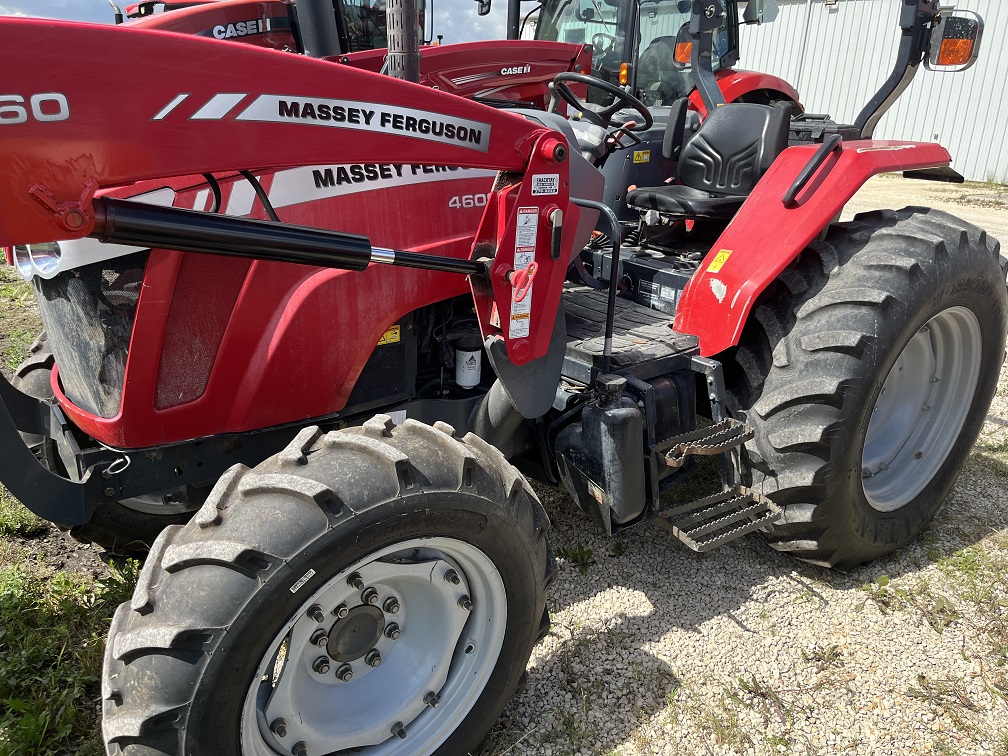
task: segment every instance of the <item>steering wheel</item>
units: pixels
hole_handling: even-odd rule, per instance
[[[565,72],[557,75],[548,86],[551,93],[550,112],[557,113],[559,109],[558,97],[580,112],[582,118],[592,124],[607,129],[611,126],[612,117],[619,111],[625,109],[632,109],[641,116],[641,120],[625,130],[630,131],[645,131],[653,126],[653,117],[644,104],[634,96],[615,85],[588,75],[572,72]],[[580,83],[600,90],[613,96],[614,100],[610,106],[604,106],[582,101],[569,87],[568,82]]]
[[[605,53],[612,49],[618,43],[615,36],[604,33],[597,33],[592,36],[591,43],[592,47],[600,53]],[[606,43],[604,47],[602,43]]]

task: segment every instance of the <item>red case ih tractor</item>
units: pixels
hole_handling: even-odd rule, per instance
[[[693,77],[708,116],[697,126],[685,99],[656,114],[627,90],[570,70],[553,78],[549,109],[501,108],[329,60],[161,31],[11,19],[0,20],[0,63],[19,72],[16,92],[0,95],[0,245],[34,287],[48,335],[11,383],[0,380],[0,481],[35,513],[119,551],[151,546],[133,597],[113,617],[102,680],[104,740],[112,754],[464,753],[476,747],[519,684],[535,641],[549,630],[545,593],[554,574],[546,517],[525,475],[562,483],[608,534],[659,515],[688,547],[702,552],[754,531],[799,558],[845,568],[891,552],[915,537],[946,498],[976,438],[995,389],[1005,349],[1008,291],[997,242],[952,216],[916,207],[835,223],[844,205],[871,174],[899,170],[934,178],[954,178],[949,153],[937,144],[871,140],[874,126],[923,63],[959,69],[974,61],[982,24],[970,14],[939,14],[936,0],[899,0],[901,45],[894,72],[852,125],[821,121],[813,144],[787,103],[725,103],[710,60],[725,11],[717,0],[696,0],[680,40],[691,45]],[[668,179],[627,193],[633,223],[618,220],[604,167],[657,119]],[[659,497],[694,471],[703,455],[719,459],[723,491],[668,511]],[[143,84],[125,93],[119,79],[74,77],[81,60],[99,59]],[[603,90],[612,101],[584,100],[576,87]]]

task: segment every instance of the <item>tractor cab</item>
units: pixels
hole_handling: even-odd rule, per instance
[[[612,0],[546,0],[539,6],[534,39],[587,44],[591,45],[593,57],[592,76],[628,89],[648,106],[667,106],[694,89],[688,67],[675,66],[674,59],[677,38],[682,28],[689,24],[692,4],[686,0]],[[738,12],[735,3],[730,3],[727,12],[720,18],[714,37],[713,71],[728,69],[738,61]]]

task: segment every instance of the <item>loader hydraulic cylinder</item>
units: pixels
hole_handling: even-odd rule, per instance
[[[371,262],[468,275],[486,275],[487,269],[484,262],[373,247],[367,237],[354,234],[168,207],[164,207],[105,197],[94,200],[95,229],[92,235],[104,242],[144,247],[175,249],[179,251],[242,257],[357,271],[365,270]]]

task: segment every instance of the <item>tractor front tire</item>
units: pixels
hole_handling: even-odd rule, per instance
[[[109,754],[176,754],[188,756],[315,754],[347,751],[388,754],[467,753],[476,747],[521,682],[533,646],[548,630],[544,591],[555,569],[547,538],[548,518],[527,482],[497,450],[471,434],[460,440],[448,425],[429,426],[410,420],[397,427],[381,415],[359,427],[327,433],[307,427],[284,451],[250,470],[240,465],[228,470],[192,522],[162,532],[143,568],[132,602],[119,607],[112,621],[103,670],[103,735]]]
[[[861,214],[852,223],[835,225],[824,240],[812,244],[762,296],[744,330],[733,360],[726,360],[729,405],[736,415],[747,420],[756,433],[745,449],[752,485],[782,506],[782,519],[764,532],[772,546],[809,562],[846,569],[886,555],[906,544],[925,527],[950,492],[981,429],[996,388],[1005,351],[1008,298],[997,242],[975,227],[942,212],[920,208]]]

